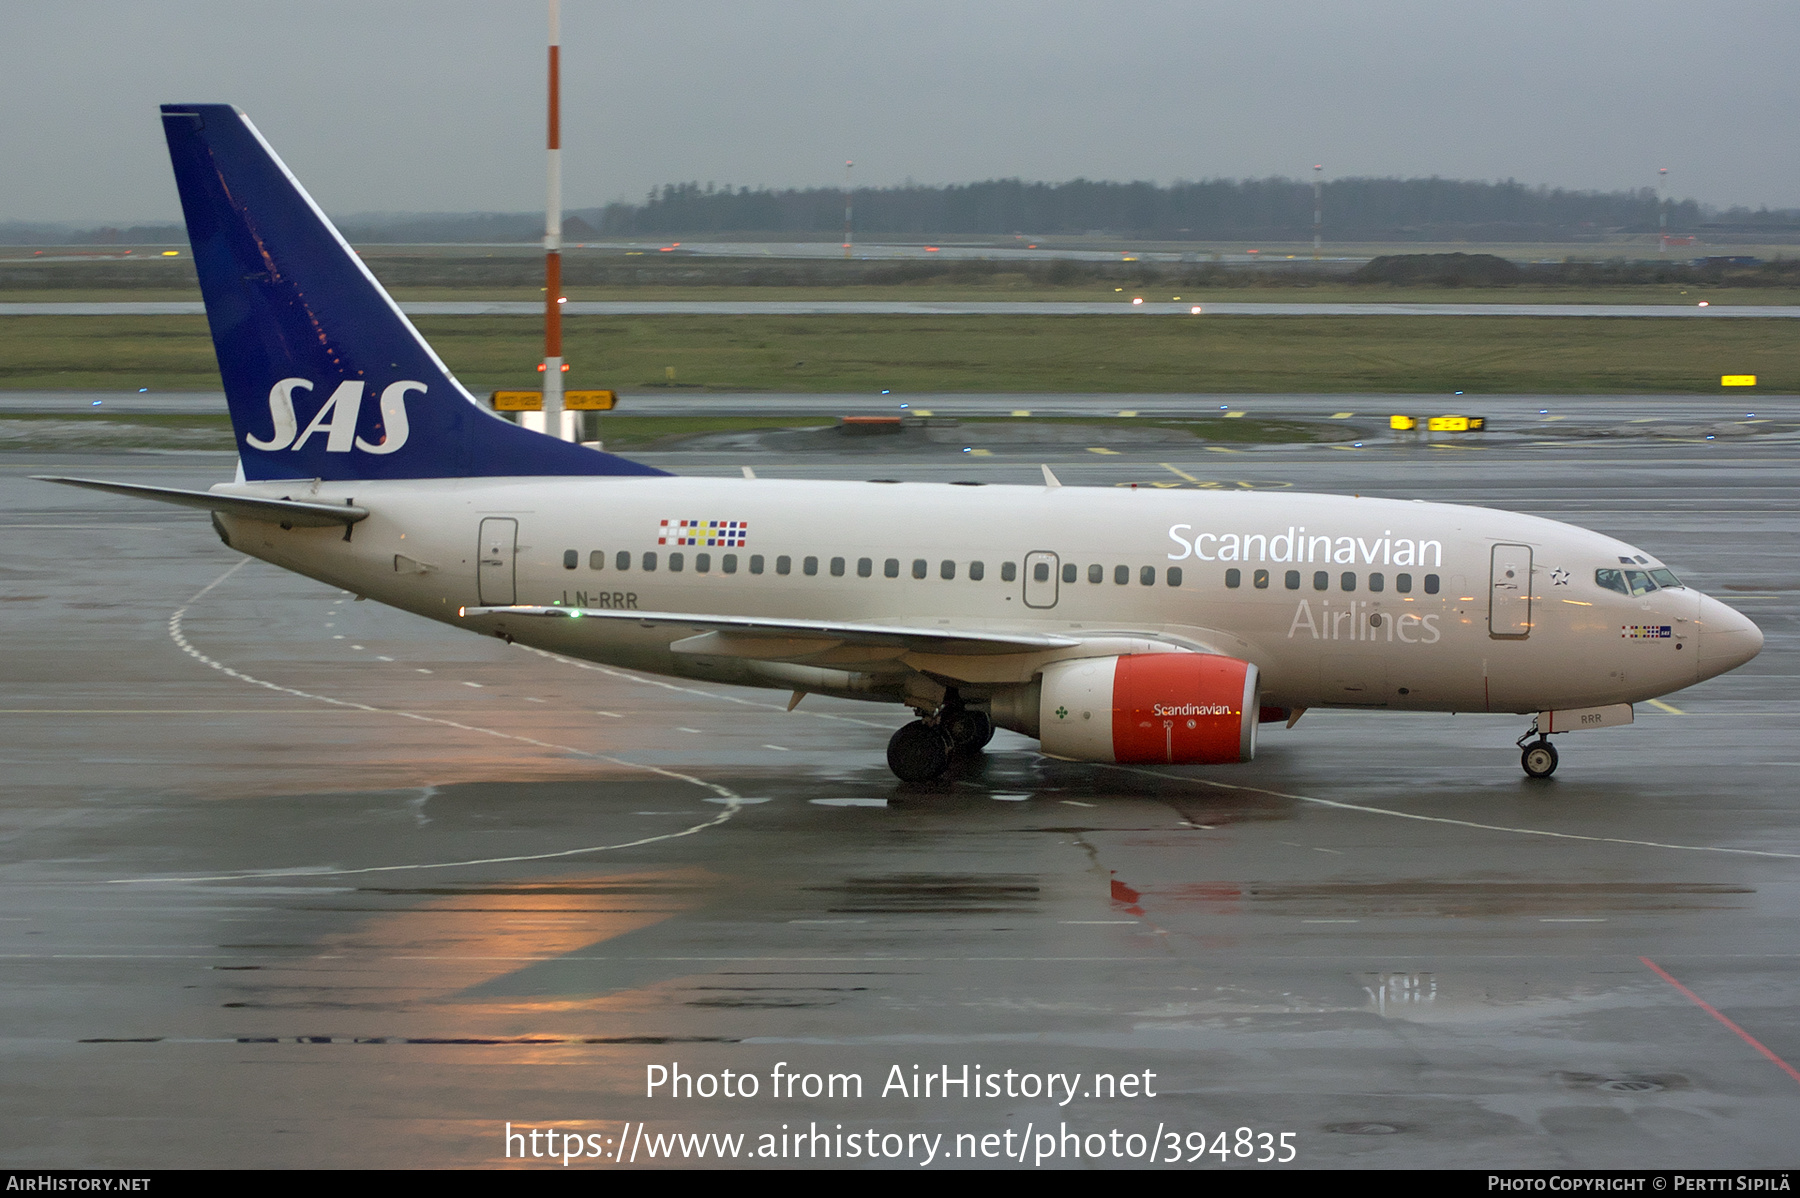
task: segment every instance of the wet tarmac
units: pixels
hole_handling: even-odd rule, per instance
[[[606,1167],[712,1163],[733,1143],[667,1137],[743,1134],[737,1164],[949,1165],[1255,1167],[1264,1156],[1315,1167],[1783,1167],[1795,1164],[1800,1018],[1796,1011],[1800,732],[1800,470],[1783,440],[1249,449],[1242,453],[1011,447],[982,458],[886,453],[882,477],[1035,482],[1046,459],[1068,485],[1313,489],[1473,502],[1559,518],[1636,540],[1759,622],[1767,647],[1748,667],[1639,710],[1635,726],[1567,737],[1554,779],[1529,783],[1517,767],[1518,718],[1318,712],[1263,737],[1254,763],[1222,768],[1128,769],[1054,762],[1002,732],[982,762],[925,790],[897,785],[882,760],[897,709],[696,685],[572,663],[426,623],[232,554],[198,515],[28,482],[34,472],[200,487],[229,475],[229,454],[3,455],[0,856],[0,1160],[30,1167],[489,1165],[574,1142]],[[725,450],[646,458],[681,473],[872,477],[869,461]]]

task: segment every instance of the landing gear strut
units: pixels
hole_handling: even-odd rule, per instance
[[[1559,759],[1557,750],[1544,733],[1540,733],[1535,719],[1532,726],[1517,742],[1522,751],[1521,764],[1526,775],[1534,779],[1546,778],[1555,772]],[[1526,744],[1535,734],[1536,740]]]
[[[936,711],[902,727],[890,738],[887,753],[890,769],[905,783],[919,784],[931,781],[949,768],[953,757],[976,755],[990,741],[994,733],[994,725],[987,713],[964,706],[960,696],[952,688]]]

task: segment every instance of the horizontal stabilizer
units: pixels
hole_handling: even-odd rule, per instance
[[[295,527],[325,527],[351,525],[369,516],[368,509],[350,504],[338,505],[281,499],[267,499],[190,490],[54,476],[32,476],[35,480],[53,482],[137,498],[223,513]]]

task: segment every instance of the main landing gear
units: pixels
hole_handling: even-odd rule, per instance
[[[906,783],[919,784],[931,781],[945,772],[955,757],[978,754],[992,738],[995,728],[987,713],[964,706],[956,692],[951,690],[937,711],[905,725],[894,733],[887,748],[888,764],[895,775]]]
[[[1540,732],[1535,719],[1530,729],[1516,742],[1521,749],[1521,765],[1527,776],[1534,779],[1545,779],[1555,772],[1559,759],[1557,750],[1545,734]],[[1535,734],[1536,740],[1530,740]]]

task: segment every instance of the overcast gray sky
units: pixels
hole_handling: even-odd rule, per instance
[[[1303,176],[1319,161],[1330,175],[1432,175],[1604,190],[1645,186],[1667,165],[1673,195],[1721,204],[1799,206],[1800,4],[1792,0],[1511,0],[1507,3],[1398,0],[1138,0],[837,0],[563,0],[565,195],[569,208],[640,197],[654,184],[682,180],[768,186],[836,185],[848,156],[859,185],[962,182],[1012,175],[1034,180]],[[329,212],[528,210],[542,206],[544,0],[0,0],[0,219],[135,222],[179,217],[155,109],[161,101],[225,101],[243,107]]]

